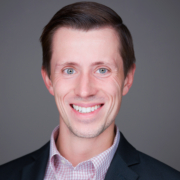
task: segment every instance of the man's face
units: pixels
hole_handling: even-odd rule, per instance
[[[90,138],[97,136],[107,129],[114,127],[115,118],[117,115],[120,107],[122,96],[127,93],[132,83],[135,67],[130,71],[126,78],[124,77],[123,62],[119,52],[119,39],[115,31],[111,28],[104,28],[85,31],[62,27],[58,29],[53,36],[52,46],[51,75],[50,80],[45,71],[42,69],[43,78],[50,93],[54,95],[58,110],[60,114],[60,129],[65,128],[67,132],[71,133],[79,137]]]

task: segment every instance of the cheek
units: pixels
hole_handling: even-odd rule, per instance
[[[60,98],[62,101],[66,96],[66,95],[72,92],[73,86],[73,82],[69,81],[65,79],[63,79],[60,77],[54,79],[53,87],[54,93],[56,98]]]
[[[121,105],[122,95],[123,84],[122,81],[118,78],[114,78],[112,79],[114,86],[114,92],[113,103],[114,101],[113,106],[114,112],[117,116],[117,114],[119,111]]]
[[[116,76],[115,77],[111,77],[107,82],[107,79],[105,84],[104,82],[104,92],[108,97],[109,98],[107,106],[107,115],[110,119],[114,119],[118,113],[121,105],[122,95],[122,87],[123,81],[121,81],[121,79]]]
[[[111,77],[107,79],[101,84],[101,85],[103,93],[107,98],[106,104],[105,115],[107,123],[114,121],[119,111],[121,105],[122,91],[122,81],[117,77]]]
[[[122,84],[120,80],[116,77],[112,77],[108,79],[107,79],[103,82],[101,83],[101,87],[103,87],[102,90],[108,95],[112,98],[118,98],[122,96]]]

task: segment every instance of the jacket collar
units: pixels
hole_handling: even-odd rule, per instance
[[[139,155],[136,149],[131,145],[128,142],[125,138],[121,132],[119,147],[118,145],[118,147],[113,159],[108,170],[106,175],[105,180],[135,180],[138,178],[138,174],[137,174],[129,167],[137,164],[140,162],[139,157]]]
[[[24,167],[22,171],[22,175],[21,180],[43,180],[44,178],[46,168],[49,156],[49,150],[50,144],[49,142],[45,145],[34,154],[32,154],[33,162]]]

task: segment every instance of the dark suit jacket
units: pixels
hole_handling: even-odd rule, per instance
[[[179,172],[164,164],[138,151],[131,145],[127,141],[121,133],[120,142],[116,152],[108,170],[106,175],[105,180],[180,180],[180,172]],[[50,143],[49,142],[38,150],[32,153],[0,166],[0,180],[43,180],[45,174],[46,168],[47,163],[49,156]]]

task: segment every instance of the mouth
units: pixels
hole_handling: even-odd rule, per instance
[[[92,106],[87,107],[75,105],[76,104],[70,104],[71,107],[76,111],[82,114],[85,114],[94,112],[100,109],[104,104],[99,104]]]

